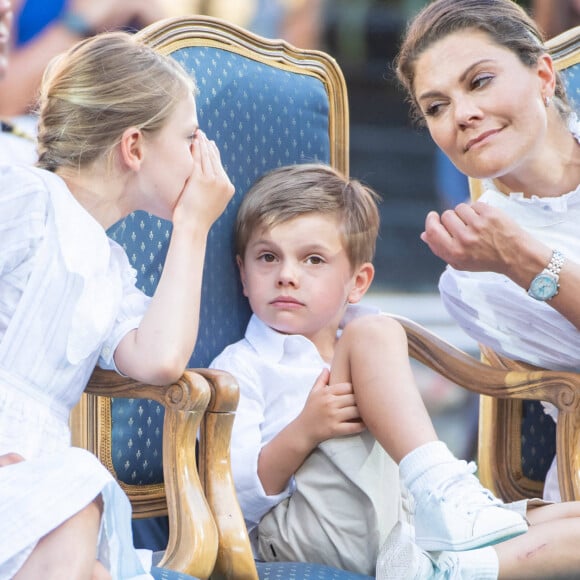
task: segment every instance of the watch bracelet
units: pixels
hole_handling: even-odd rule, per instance
[[[549,263],[546,268],[549,272],[557,276],[558,276],[560,272],[565,260],[565,256],[558,250],[553,250],[553,252]]]

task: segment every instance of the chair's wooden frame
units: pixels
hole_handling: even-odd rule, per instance
[[[166,406],[163,438],[164,484],[139,486],[120,483],[132,502],[135,517],[147,517],[168,514],[170,527],[169,545],[159,566],[187,573],[200,578],[226,578],[257,580],[257,573],[246,529],[232,482],[229,449],[232,426],[239,395],[237,383],[229,374],[205,369],[189,369],[175,385],[157,387],[136,383],[113,372],[96,369],[79,405],[74,409],[71,419],[73,444],[89,449],[115,474],[111,457],[111,397],[148,398],[156,400]],[[219,19],[205,16],[165,19],[137,33],[139,37],[162,54],[170,54],[183,47],[209,46],[223,49],[289,71],[313,76],[324,84],[329,100],[330,163],[347,175],[349,170],[349,120],[346,82],[336,61],[324,52],[298,49],[282,40],[268,40]],[[198,427],[200,432],[198,475],[194,450]]]
[[[220,48],[268,64],[293,72],[310,75],[319,79],[325,86],[329,100],[330,164],[345,174],[349,173],[349,114],[346,84],[343,74],[335,59],[323,51],[300,49],[281,39],[267,39],[252,33],[247,30],[217,18],[206,16],[196,16],[164,20],[148,27],[138,34],[162,54],[170,54],[181,47],[208,46]]]
[[[580,390],[580,374],[549,372],[500,357],[491,350],[481,346],[483,360],[496,368],[503,368],[519,372],[535,371],[542,380],[535,389],[526,388],[515,392],[502,385],[506,392],[480,397],[478,452],[479,476],[483,484],[504,499],[509,501],[529,497],[542,497],[543,483],[524,477],[522,468],[521,437],[522,399],[530,399],[554,402],[559,411],[559,417],[556,429],[558,470],[562,500],[580,499],[580,448],[578,444],[580,433],[578,398]],[[557,70],[562,70],[580,62],[580,26],[565,32],[548,41],[547,45]],[[471,198],[475,201],[482,193],[482,181],[469,179]]]

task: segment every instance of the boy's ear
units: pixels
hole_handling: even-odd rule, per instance
[[[359,302],[365,294],[373,281],[375,271],[374,266],[369,261],[360,266],[354,276],[354,285],[348,296],[348,302],[353,304]]]
[[[236,255],[236,262],[239,269],[240,274],[240,278],[242,285],[244,296],[246,296],[247,298],[246,283],[246,278],[243,260],[242,259],[239,255]]]
[[[142,132],[137,127],[128,127],[123,133],[121,137],[120,146],[121,157],[125,166],[134,171],[137,171],[141,166],[144,156],[144,145]]]

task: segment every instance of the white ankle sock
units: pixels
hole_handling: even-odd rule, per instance
[[[454,471],[454,464],[458,469],[464,469],[465,462],[458,460],[451,452],[445,443],[441,441],[434,441],[425,444],[408,453],[400,462],[399,467],[400,477],[407,488],[414,495],[426,489],[437,485],[439,481],[446,480]]]
[[[497,553],[492,546],[461,552],[455,552],[460,566],[460,576],[462,580],[497,580],[499,572],[499,562]]]

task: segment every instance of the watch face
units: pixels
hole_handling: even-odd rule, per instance
[[[557,280],[548,274],[541,273],[535,277],[530,286],[529,293],[533,298],[540,300],[547,300],[556,295],[558,288]]]

